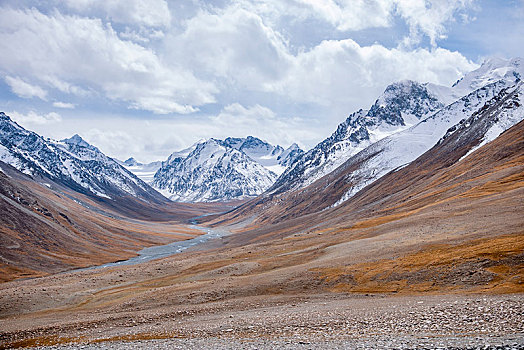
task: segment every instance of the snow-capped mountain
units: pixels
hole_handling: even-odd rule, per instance
[[[379,97],[369,110],[360,110],[351,114],[337,129],[331,136],[306,153],[296,162],[284,172],[274,185],[271,190],[277,192],[305,186],[334,170],[350,157],[377,141],[387,136],[405,129],[443,107],[444,103],[424,85],[411,81],[401,81],[387,87],[383,94]]]
[[[410,128],[385,138],[373,144],[349,159],[341,168],[347,169],[353,167],[353,171],[346,175],[346,182],[351,184],[349,189],[335,205],[339,204],[350,198],[363,188],[394,169],[407,165],[457,130],[465,128],[475,128],[475,137],[481,140],[475,149],[495,138],[505,130],[524,119],[524,107],[522,106],[523,88],[522,82],[513,83],[501,80],[483,87],[471,93]],[[471,131],[468,135],[472,137]]]
[[[44,177],[80,192],[106,198],[112,198],[122,196],[131,196],[148,201],[165,201],[163,197],[149,186],[111,158],[106,156],[95,147],[89,144],[77,135],[61,141],[46,139],[35,133],[21,127],[2,112],[0,112],[0,160],[14,167],[28,175]]]
[[[293,143],[293,144],[283,151],[277,158],[278,164],[284,169],[279,173],[281,174],[285,169],[286,168],[290,166],[305,153],[304,152],[296,143]]]
[[[248,136],[247,138],[227,138],[222,142],[229,146],[243,152],[251,158],[269,170],[279,175],[283,173],[285,169],[304,153],[296,143],[285,149],[278,145],[274,146],[264,141],[252,136]]]
[[[461,92],[463,96],[470,92],[492,83],[502,80],[513,82],[518,80],[522,80],[524,72],[523,59],[521,58],[504,59],[500,58],[492,58],[485,61],[478,69],[467,74],[462,78],[453,84],[453,90]]]
[[[435,84],[421,84],[411,81],[403,81],[389,85],[384,92],[369,110],[360,110],[350,115],[337,129],[331,136],[306,153],[280,176],[270,190],[274,193],[280,193],[292,189],[300,188],[308,185],[337,168],[352,156],[384,138],[407,129],[471,92],[491,83],[501,80],[511,84],[521,79],[522,73],[522,66],[520,58],[510,60],[495,59],[486,61],[481,67],[465,76],[451,87],[440,86]]]
[[[228,217],[234,221],[238,218],[249,218],[258,217],[257,224],[269,222],[275,223],[313,213],[322,213],[335,216],[370,200],[381,204],[380,197],[367,198],[367,194],[377,190],[386,200],[397,195],[387,188],[392,178],[399,182],[391,183],[391,188],[400,189],[403,185],[402,176],[410,177],[412,182],[419,178],[429,179],[433,174],[429,169],[453,167],[460,170],[462,159],[466,165],[468,158],[474,151],[496,139],[505,131],[519,123],[521,130],[524,117],[523,93],[524,83],[519,78],[524,73],[520,65],[515,65],[514,73],[501,75],[501,79],[480,88],[447,105],[420,121],[415,125],[377,141],[344,161],[339,167],[305,187],[295,187],[282,185],[276,189],[273,187],[257,198],[246,203],[230,213]],[[515,142],[507,147],[518,147],[520,139]],[[491,71],[486,70],[487,75],[493,76]],[[473,74],[480,78],[478,72],[474,70]],[[299,159],[296,164],[300,164],[303,159]],[[515,63],[521,60],[510,60]],[[467,81],[468,75],[462,81]]]
[[[144,165],[142,163],[138,162],[135,158],[131,157],[126,160],[122,162],[123,161],[117,161],[120,163],[125,166],[131,167],[132,166]]]
[[[162,165],[162,161],[156,161],[148,163],[144,163],[138,162],[135,158],[131,157],[126,160],[122,162],[120,160],[119,163],[135,175],[140,179],[149,185],[153,180],[155,174]]]
[[[233,139],[225,140],[209,139],[198,143],[189,149],[189,153],[186,155],[187,150],[183,152],[174,152],[155,174],[152,186],[171,200],[188,202],[230,200],[255,196],[263,192],[272,185],[277,175],[270,171],[247,155],[244,151],[239,150],[242,146]]]

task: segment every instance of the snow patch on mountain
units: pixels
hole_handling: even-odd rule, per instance
[[[523,91],[523,86],[521,82],[515,89],[517,95],[512,99],[506,102],[503,108],[502,112],[500,112],[495,123],[494,122],[487,131],[479,144],[468,151],[460,160],[465,158],[481,147],[494,140],[511,127],[524,119],[524,105],[522,99]]]

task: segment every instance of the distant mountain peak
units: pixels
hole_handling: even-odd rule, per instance
[[[127,166],[139,166],[143,164],[139,162],[133,157],[131,157],[129,158],[122,163]]]
[[[85,146],[85,147],[89,145],[80,135],[76,134],[75,133],[72,137],[61,140],[63,142],[71,144],[76,144],[80,145]]]
[[[406,115],[414,116],[418,120],[429,112],[436,110],[443,107],[443,103],[438,100],[424,85],[410,80],[404,80],[399,82],[394,83],[387,86],[384,92],[376,101],[367,114],[367,116],[372,118],[379,122],[382,120],[388,124],[396,126],[406,126]]]
[[[515,83],[523,79],[524,75],[524,67],[522,63],[523,59],[519,57],[508,59],[493,57],[484,61],[480,67],[466,75],[453,84],[453,88],[462,92],[463,95],[487,85],[502,79],[512,83]]]
[[[223,140],[212,138],[198,142],[188,149],[172,153],[155,175],[152,183],[154,187],[173,200],[190,202],[228,200],[255,196],[261,193],[272,185],[278,174],[282,172],[288,165],[292,163],[304,152],[296,145],[285,151],[280,145],[274,146],[265,141],[253,136],[248,136],[244,138],[230,137]]]
[[[255,161],[242,151],[229,145],[230,141],[239,147],[238,140],[231,139],[222,141],[211,137],[207,141],[195,144],[191,151],[185,156],[172,157],[178,152],[173,153],[166,162],[163,162],[161,167],[154,176],[153,186],[166,196],[173,200],[186,202],[221,201],[250,197],[260,194],[274,182],[276,175]]]
[[[73,145],[77,146],[91,149],[99,152],[98,148],[94,146],[93,146],[84,140],[80,135],[76,134],[75,133],[72,137],[64,139],[60,141],[69,145]]]

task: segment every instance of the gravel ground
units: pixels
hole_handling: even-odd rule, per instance
[[[524,349],[524,334],[514,336],[498,337],[450,337],[438,338],[396,337],[374,337],[362,339],[331,341],[295,341],[287,339],[273,339],[269,340],[253,339],[222,339],[216,338],[194,339],[170,339],[124,342],[106,342],[95,344],[78,344],[44,347],[39,349],[56,350],[83,349],[87,350],[110,349],[215,349],[256,349],[260,350],[271,349],[331,349],[335,350],[342,349],[505,349]]]
[[[524,349],[524,295],[511,295],[462,295],[387,297],[374,296],[364,297],[330,298],[324,295],[314,296],[301,300],[278,299],[264,305],[254,304],[244,309],[241,303],[221,305],[225,308],[210,308],[179,316],[167,314],[157,317],[145,316],[139,321],[106,324],[102,323],[87,328],[83,334],[90,342],[43,347],[39,349],[359,349]],[[146,340],[105,342],[105,339],[133,335]],[[80,335],[55,329],[64,336]]]

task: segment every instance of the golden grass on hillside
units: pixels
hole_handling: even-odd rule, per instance
[[[430,245],[418,252],[393,259],[385,259],[373,262],[356,264],[344,267],[325,268],[313,269],[331,290],[337,292],[376,293],[391,292],[395,293],[454,292],[520,293],[524,292],[524,232],[519,234],[502,236],[495,238],[475,240],[454,246],[450,244]]]

